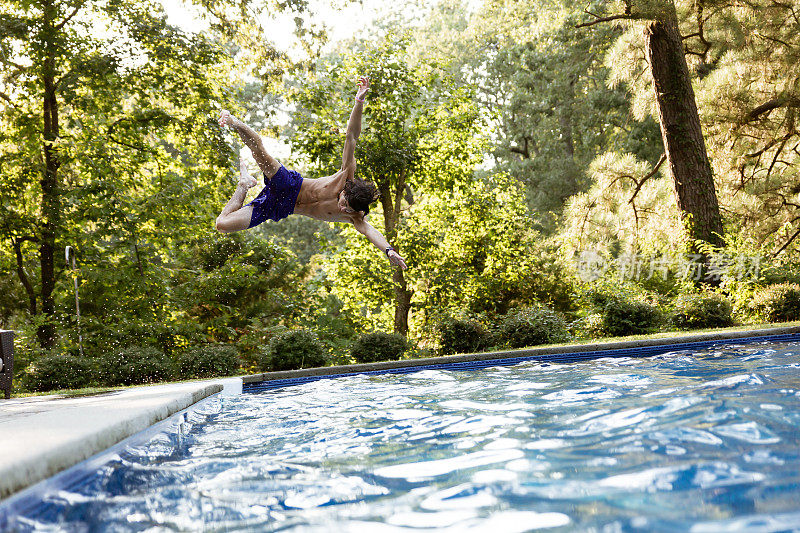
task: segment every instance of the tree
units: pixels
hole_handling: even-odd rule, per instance
[[[589,186],[583,171],[592,159],[604,150],[630,151],[654,163],[661,152],[657,126],[651,118],[640,121],[631,120],[628,102],[623,88],[607,88],[608,69],[603,63],[606,53],[621,31],[607,24],[591,32],[575,29],[578,11],[556,0],[515,0],[510,2],[486,2],[465,21],[464,8],[454,9],[454,2],[443,2],[418,33],[422,36],[414,41],[417,55],[435,54],[451,63],[450,71],[479,87],[478,95],[492,124],[493,155],[498,169],[515,177],[527,186],[531,205],[538,212],[560,212],[565,199]],[[452,41],[442,44],[442,33]]]
[[[444,191],[426,196],[413,210],[405,221],[401,239],[409,261],[416,267],[408,273],[415,290],[415,307],[420,309],[419,323],[446,313],[455,316],[463,312],[501,315],[516,307],[545,303],[566,312],[571,307],[570,282],[564,274],[556,247],[538,231],[534,230],[523,187],[519,181],[505,174],[495,173],[485,180],[477,180],[454,191]]]
[[[2,168],[2,242],[13,249],[18,277],[27,294],[29,314],[39,316],[38,339],[43,348],[53,348],[55,341],[56,292],[62,246],[81,242],[82,259],[90,260],[93,251],[103,247],[132,250],[138,275],[145,277],[145,256],[158,259],[158,253],[146,252],[147,242],[159,237],[166,244],[175,233],[202,223],[197,198],[217,194],[229,152],[219,150],[219,140],[198,133],[208,127],[215,102],[225,102],[219,69],[228,61],[223,49],[200,35],[189,36],[167,25],[158,2],[89,2],[65,0],[33,0],[22,2],[2,2],[0,60],[4,66],[0,86],[2,133],[0,139],[0,164]],[[34,247],[38,256],[35,266],[28,257]]]
[[[732,231],[763,249],[766,255],[773,258],[796,250],[800,231],[800,203],[796,200],[800,186],[799,155],[800,130],[797,126],[797,115],[800,108],[800,84],[797,68],[800,45],[800,17],[796,3],[756,1],[733,5],[711,5],[699,4],[692,16],[686,17],[687,48],[697,80],[698,104],[720,190],[720,198]]]
[[[667,164],[675,186],[677,205],[689,227],[689,234],[693,241],[699,240],[714,246],[722,246],[723,227],[711,167],[707,153],[688,68],[674,4],[670,1],[662,2],[655,19],[646,26],[646,46],[651,70]]]
[[[697,251],[696,242],[701,241],[716,247],[722,244],[723,227],[713,177],[701,129],[699,117],[673,0],[660,0],[653,3],[625,1],[625,12],[603,17],[595,16],[594,20],[578,25],[585,26],[613,20],[645,20],[645,46],[668,169],[673,179],[677,203],[688,231],[690,249]]]
[[[298,104],[292,141],[292,145],[307,156],[312,175],[329,174],[340,165],[344,131],[338,129],[344,125],[351,106],[352,86],[357,74],[367,74],[372,82],[364,120],[365,127],[356,152],[359,175],[374,182],[381,194],[380,201],[383,229],[388,240],[402,253],[400,236],[404,213],[417,197],[429,191],[451,189],[471,179],[473,168],[479,160],[474,136],[478,122],[478,114],[468,89],[457,86],[434,65],[422,63],[413,64],[406,52],[407,40],[390,35],[378,43],[365,45],[365,49],[343,63],[331,61],[322,66],[316,78],[300,87],[294,96]],[[393,293],[394,330],[405,335],[408,331],[408,320],[413,292],[402,269],[391,273],[392,285],[377,282],[382,289],[373,286],[369,289],[384,295],[387,288]],[[338,270],[340,281],[343,276],[366,289],[369,282],[352,280],[350,269]]]

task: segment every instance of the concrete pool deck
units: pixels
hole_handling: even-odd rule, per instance
[[[441,364],[464,363],[557,354],[576,354],[672,345],[696,342],[732,341],[757,337],[800,334],[800,325],[756,330],[738,330],[693,334],[671,337],[545,347],[408,360],[266,373],[234,378],[132,388],[93,396],[67,398],[58,396],[45,396],[0,400],[0,501],[79,463],[101,452],[208,397],[224,390],[223,394],[240,394],[243,386],[264,381],[387,371],[392,369]]]
[[[0,500],[79,463],[133,435],[206,398],[223,390],[227,380],[218,380],[214,382],[197,382],[139,387],[84,397],[39,396],[0,401]]]

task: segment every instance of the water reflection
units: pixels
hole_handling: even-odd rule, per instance
[[[800,528],[796,507],[800,497],[800,349],[796,346],[758,345],[697,353],[677,352],[646,359],[609,359],[560,365],[532,363],[475,372],[425,371],[402,376],[359,376],[324,380],[266,393],[215,400],[191,415],[183,436],[164,434],[108,463],[83,487],[49,494],[45,514],[20,518],[13,526],[20,531],[56,529],[306,531],[527,531],[724,530],[771,531]]]

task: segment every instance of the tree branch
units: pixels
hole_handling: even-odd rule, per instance
[[[530,154],[528,144],[528,138],[523,136],[524,146],[521,148],[513,146],[509,148],[510,152],[515,153],[522,155],[524,159],[530,159]]]
[[[18,107],[11,99],[8,95],[1,91],[0,92],[0,99],[4,100],[14,108],[18,108]]]
[[[745,122],[750,122],[759,118],[760,115],[782,107],[800,107],[800,98],[793,96],[784,96],[786,97],[781,97],[770,100],[758,106],[748,113]]]
[[[60,31],[81,9],[86,2],[80,2],[75,8],[72,13],[65,18],[62,22],[55,26],[55,31]]]
[[[575,28],[587,27],[606,22],[617,20],[629,20],[633,18],[630,14],[620,14],[604,17],[599,17],[595,15],[590,12],[585,10],[586,13],[596,17],[594,20],[588,22],[582,23],[575,25]]]
[[[773,254],[773,258],[777,257],[777,256],[785,250],[794,240],[796,238],[800,235],[800,229],[798,229],[781,247],[778,251]]]
[[[22,243],[26,241],[34,242],[38,242],[37,238],[29,236],[19,237],[12,240],[16,258],[18,277],[25,289],[29,299],[29,310],[32,315],[37,315],[37,310],[36,295],[27,273],[25,272],[21,248]]]
[[[632,195],[629,201],[629,203],[635,206],[634,202],[635,198],[638,194],[645,182],[657,173],[663,163],[665,162],[666,158],[665,154],[662,154],[653,169],[649,172],[639,181],[638,180],[637,186]]]

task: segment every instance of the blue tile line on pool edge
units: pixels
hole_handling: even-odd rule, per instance
[[[774,342],[800,341],[800,333],[711,340],[617,349],[565,353],[541,354],[507,358],[491,359],[412,366],[375,370],[268,380],[243,384],[242,393],[257,393],[320,380],[360,375],[407,374],[427,370],[474,370],[500,366],[511,366],[524,362],[534,361],[560,363],[569,363],[603,358],[632,357],[642,357],[653,356],[675,351],[700,349],[717,345],[746,344],[769,341]]]

